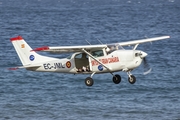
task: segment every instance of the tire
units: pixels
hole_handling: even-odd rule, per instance
[[[136,81],[136,77],[134,75],[130,75],[130,77],[128,77],[128,80],[130,84],[134,84]]]
[[[119,84],[121,81],[121,76],[116,74],[117,75],[113,76],[113,81],[115,84]]]
[[[91,77],[87,77],[85,80],[85,84],[88,86],[92,86],[94,83],[93,79]]]

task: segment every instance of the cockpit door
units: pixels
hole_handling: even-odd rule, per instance
[[[74,57],[74,61],[76,69],[79,71],[89,71],[89,60],[87,59],[89,59],[87,55],[84,53],[77,53]]]
[[[103,50],[99,50],[91,51],[91,55],[104,64],[106,64],[108,62],[106,58],[106,54],[104,48]],[[101,65],[94,59],[89,56],[89,60],[90,70],[94,72],[99,71],[103,71],[104,69],[102,65]]]

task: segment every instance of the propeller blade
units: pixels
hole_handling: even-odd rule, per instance
[[[143,63],[144,71],[143,75],[144,74],[145,75],[151,72],[152,68],[150,68],[150,67],[145,57],[144,56],[143,61],[144,65]]]

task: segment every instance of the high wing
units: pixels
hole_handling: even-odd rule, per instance
[[[79,52],[83,50],[81,49],[89,50],[93,50],[91,49],[95,50],[98,49],[96,50],[101,49],[108,47],[106,46],[108,45],[83,45],[81,46],[62,46],[50,47],[46,46],[38,48],[36,48],[33,50],[31,51],[44,51],[56,53],[62,53],[75,52]]]
[[[60,46],[52,47],[46,46],[38,48],[36,48],[33,50],[31,51],[44,51],[56,53],[60,53],[73,52],[82,52],[84,50],[88,51],[89,50],[97,50],[105,48],[109,47],[107,46],[112,44],[103,44],[101,45],[89,45],[73,46]],[[136,45],[136,46],[142,43],[150,42],[166,39],[171,37],[169,36],[164,36],[160,37],[150,38],[138,40],[129,41],[125,42],[115,43],[116,45],[123,46]]]

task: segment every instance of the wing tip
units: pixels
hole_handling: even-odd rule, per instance
[[[170,36],[163,36],[166,38],[170,38]]]

